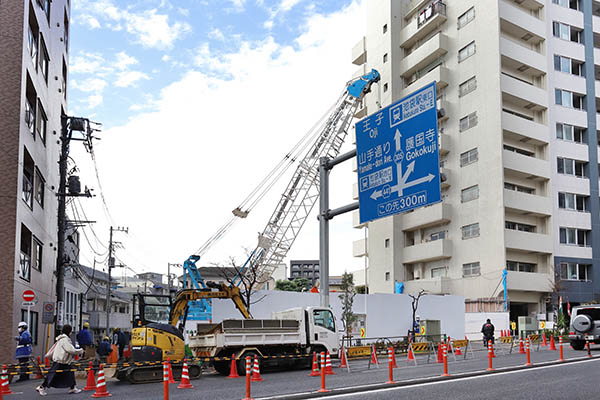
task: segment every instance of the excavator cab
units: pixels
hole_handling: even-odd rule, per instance
[[[170,296],[166,295],[135,294],[133,297],[133,328],[144,326],[150,323],[158,323],[169,324],[169,317],[172,306],[172,301]]]

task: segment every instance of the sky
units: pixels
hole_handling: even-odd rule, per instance
[[[365,0],[127,0],[77,0],[72,2],[68,104],[68,115],[86,117],[103,124],[102,132],[96,133],[93,156],[74,143],[71,154],[83,185],[93,189],[94,197],[76,199],[67,209],[71,217],[97,221],[83,231],[81,260],[83,264],[105,268],[109,226],[128,227],[128,233],[115,232],[117,262],[127,266],[115,273],[167,272],[167,263],[182,263],[229,219],[232,211],[332,105],[358,67],[351,64],[351,49],[365,33]],[[291,175],[287,175],[244,220],[238,222],[228,234],[205,254],[198,264],[226,263],[231,256],[239,263],[245,261],[246,249],[253,249]],[[330,275],[364,268],[364,259],[352,257],[352,242],[364,237],[364,231],[352,228],[352,214],[345,214],[330,221]],[[316,206],[286,259],[319,259],[319,239]],[[352,183],[357,180],[348,161],[332,170],[330,204],[332,209],[352,202]],[[349,137],[341,152],[353,149]]]

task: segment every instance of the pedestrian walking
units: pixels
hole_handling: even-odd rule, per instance
[[[29,380],[29,374],[27,374],[27,368],[30,356],[31,356],[32,350],[31,346],[32,342],[32,338],[28,330],[27,323],[23,322],[19,322],[18,327],[19,335],[14,337],[17,341],[15,356],[19,363],[20,371],[21,372],[20,377],[16,382],[20,382]]]
[[[100,357],[100,359],[102,363],[106,363],[107,362],[107,358],[110,354],[112,351],[111,343],[110,342],[110,338],[106,335],[103,339],[103,341],[99,343],[97,350],[97,352]]]
[[[484,346],[488,346],[489,341],[491,341],[493,345],[494,341],[494,332],[495,328],[490,319],[486,319],[486,323],[483,324],[481,331],[484,337]]]
[[[85,322],[81,330],[77,333],[76,338],[78,343],[80,347],[84,349],[84,358],[87,359],[95,358],[95,353],[92,335],[89,329],[89,323]]]
[[[51,387],[58,388],[69,388],[68,394],[73,394],[80,393],[82,389],[76,388],[75,373],[71,370],[75,355],[83,355],[84,349],[76,349],[71,342],[70,335],[73,328],[69,325],[64,325],[62,329],[62,334],[57,337],[54,344],[46,356],[51,358],[53,363],[42,384],[36,387],[36,391],[42,396],[47,396],[47,389]]]

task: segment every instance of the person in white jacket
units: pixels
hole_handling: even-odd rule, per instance
[[[69,388],[68,394],[74,394],[82,392],[76,386],[75,376],[71,364],[73,363],[75,355],[83,355],[84,349],[76,349],[73,345],[69,336],[73,328],[69,325],[64,325],[62,329],[62,334],[57,337],[55,343],[45,357],[51,357],[53,362],[52,366],[46,375],[43,383],[35,389],[42,397],[47,395],[46,389],[50,387],[61,388]]]

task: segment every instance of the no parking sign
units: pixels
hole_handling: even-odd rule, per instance
[[[47,324],[53,323],[54,321],[55,305],[53,302],[44,302],[43,304],[42,317],[42,323]]]

